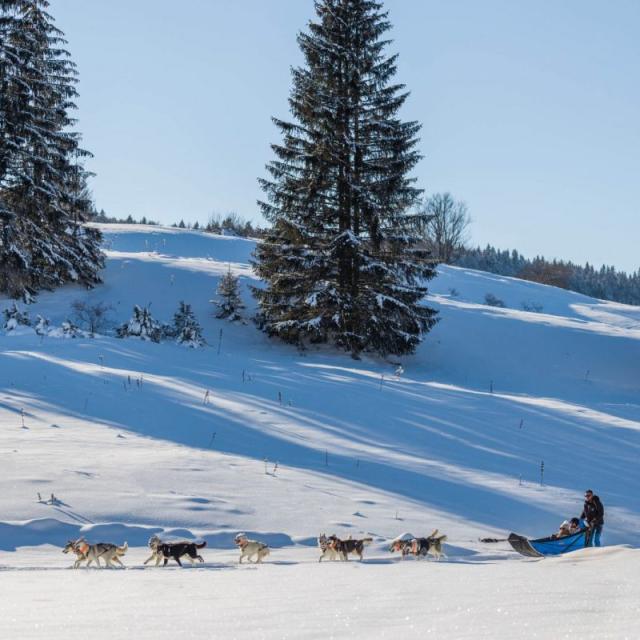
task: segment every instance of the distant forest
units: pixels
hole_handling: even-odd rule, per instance
[[[612,266],[603,266],[598,269],[588,263],[582,267],[569,261],[555,260],[551,261],[539,256],[529,260],[515,250],[500,250],[490,245],[484,248],[462,248],[452,263],[457,266],[481,270],[496,274],[514,277],[575,291],[592,297],[634,305],[640,305],[640,267],[636,272],[629,274],[617,270]]]

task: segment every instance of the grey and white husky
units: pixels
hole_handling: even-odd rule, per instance
[[[151,551],[151,555],[144,561],[144,565],[146,565],[153,560],[155,560],[155,566],[158,566],[164,559],[161,546],[163,543],[159,536],[154,535],[148,540],[148,545]]]
[[[121,547],[111,543],[105,543],[89,544],[83,537],[73,541],[69,540],[63,549],[63,553],[73,552],[76,556],[76,560],[73,566],[75,570],[85,561],[87,567],[93,562],[101,568],[100,559],[103,559],[106,567],[113,568],[112,562],[117,562],[120,566],[125,567],[119,557],[125,555],[128,548],[127,541]]]
[[[318,545],[321,551],[321,555],[319,559],[319,562],[326,558],[330,560],[338,560],[339,555],[335,547],[335,536],[328,537],[323,532],[318,538]]]

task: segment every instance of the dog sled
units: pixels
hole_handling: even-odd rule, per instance
[[[587,546],[588,529],[584,528],[577,532],[566,536],[558,537],[551,536],[543,538],[531,540],[523,536],[513,533],[510,534],[507,540],[513,549],[524,556],[537,558],[542,557],[560,555],[583,548]]]

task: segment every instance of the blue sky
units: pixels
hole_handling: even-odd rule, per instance
[[[425,157],[415,172],[426,193],[448,190],[468,203],[473,220],[471,234],[473,242],[517,249],[529,256],[541,254],[633,270],[640,268],[640,100],[640,2],[580,0],[514,2],[506,0],[387,0],[395,40],[389,52],[400,52],[399,78],[412,91],[402,117],[422,121],[421,149]],[[101,0],[52,0],[50,10],[67,37],[80,73],[79,125],[86,146],[96,155],[89,167],[98,174],[92,185],[98,206],[112,215],[154,218],[166,223],[181,219],[204,222],[211,213],[232,211],[259,221],[255,200],[262,196],[256,183],[271,155],[269,144],[279,140],[270,116],[288,117],[289,67],[301,62],[295,36],[313,15],[313,0]]]

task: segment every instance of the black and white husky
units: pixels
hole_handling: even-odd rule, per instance
[[[202,564],[204,560],[198,551],[206,546],[206,541],[199,543],[191,541],[181,541],[163,542],[156,534],[149,539],[148,545],[151,550],[151,556],[144,562],[145,566],[150,561],[155,559],[155,566],[158,566],[161,560],[165,567],[170,559],[174,559],[179,566],[182,566],[181,558],[187,557],[193,565],[197,559]]]
[[[350,537],[344,541],[335,535],[328,536],[321,534],[318,539],[318,543],[322,553],[319,561],[326,557],[333,559],[338,558],[347,562],[349,554],[356,554],[362,562],[365,547],[374,540],[371,538],[353,539]]]

